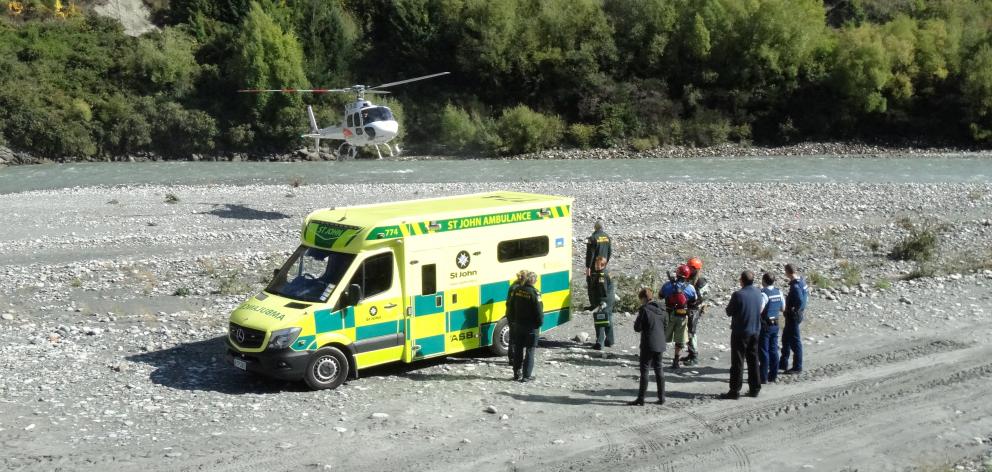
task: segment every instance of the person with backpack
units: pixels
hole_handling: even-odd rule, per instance
[[[697,295],[694,301],[689,305],[689,314],[687,319],[688,337],[687,345],[688,355],[682,361],[684,365],[689,366],[698,364],[698,343],[697,332],[699,323],[704,313],[705,309],[704,303],[708,292],[708,283],[706,278],[701,275],[702,265],[701,259],[697,257],[691,257],[686,264],[690,268],[691,274],[688,280],[693,286]]]
[[[604,224],[602,220],[597,220],[594,224],[594,231],[586,240],[585,273],[590,304],[590,309],[594,309],[598,304],[593,301],[595,296],[592,278],[592,274],[597,258],[603,257],[608,265],[612,255],[611,238],[604,230]]]
[[[785,370],[785,374],[800,374],[803,369],[803,350],[800,330],[800,326],[803,321],[808,299],[809,288],[804,278],[798,275],[795,266],[791,263],[785,265],[785,273],[789,280],[789,290],[785,302],[784,316],[785,322],[782,337],[782,347],[780,363],[780,369]],[[792,367],[788,369],[788,362],[790,354],[794,354]]]
[[[764,297],[764,307],[761,313],[761,329],[759,334],[758,347],[760,378],[761,384],[773,383],[777,380],[779,358],[778,337],[779,333],[778,318],[784,310],[785,299],[780,290],[774,286],[775,278],[771,273],[763,273],[762,282],[763,287],[761,291]]]
[[[677,267],[675,277],[669,276],[669,281],[662,286],[658,296],[665,301],[668,318],[666,322],[666,341],[675,343],[675,348],[672,365],[672,369],[678,369],[679,365],[681,352],[687,340],[687,327],[690,304],[696,299],[696,293],[694,287],[686,280],[691,276],[691,271],[687,265],[681,265]]]
[[[639,358],[640,375],[638,397],[627,404],[635,406],[643,406],[648,384],[648,369],[653,368],[655,375],[657,388],[658,404],[664,404],[665,381],[663,375],[663,366],[662,355],[666,349],[665,327],[666,317],[664,310],[659,301],[653,300],[651,290],[643,287],[638,294],[641,305],[634,323],[634,331],[640,333]]]
[[[612,324],[612,313],[615,297],[614,286],[606,265],[606,259],[602,256],[597,256],[590,278],[591,282],[590,295],[593,308],[594,325],[596,334],[596,341],[593,348],[599,351],[604,347],[611,347],[614,343],[614,336]]]
[[[763,307],[763,296],[761,292],[754,284],[754,275],[752,271],[746,270],[740,274],[739,280],[741,288],[733,293],[726,308],[726,313],[731,319],[731,366],[728,392],[720,395],[719,398],[735,400],[739,398],[743,377],[743,367],[746,361],[748,372],[748,383],[749,387],[748,396],[757,397],[761,388],[757,348],[760,329],[760,317]]]

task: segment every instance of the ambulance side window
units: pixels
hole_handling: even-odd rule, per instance
[[[390,289],[393,281],[393,257],[392,253],[385,253],[367,258],[356,271],[349,285],[354,284],[358,285],[362,287],[365,298],[369,298],[386,291]]]
[[[548,254],[549,250],[549,238],[545,236],[527,238],[503,241],[498,244],[497,249],[497,257],[499,262],[506,262],[544,256]]]
[[[422,295],[430,295],[436,293],[436,264],[422,265]]]

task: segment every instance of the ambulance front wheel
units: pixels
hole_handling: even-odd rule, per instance
[[[490,350],[495,356],[506,356],[509,350],[510,338],[510,327],[507,319],[503,318],[495,326],[493,334],[493,341]]]
[[[347,379],[349,371],[349,364],[346,356],[338,349],[334,347],[324,347],[311,355],[304,378],[305,381],[312,390],[333,389],[337,387]]]

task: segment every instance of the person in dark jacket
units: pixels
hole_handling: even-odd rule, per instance
[[[742,385],[743,375],[743,365],[746,359],[748,371],[749,396],[757,397],[761,387],[759,372],[759,363],[757,349],[760,330],[760,317],[763,307],[763,296],[761,292],[754,284],[754,275],[753,271],[745,270],[740,277],[741,289],[733,293],[726,309],[727,316],[731,317],[731,356],[730,387],[729,392],[719,395],[723,399],[738,399]]]
[[[590,278],[592,285],[590,292],[591,301],[593,305],[594,326],[596,334],[596,341],[593,348],[599,350],[605,347],[611,347],[614,343],[614,336],[612,322],[612,312],[615,299],[614,285],[606,267],[606,259],[602,256],[598,256],[595,261],[594,267]]]
[[[594,289],[592,281],[592,273],[594,269],[596,259],[599,257],[604,257],[608,265],[612,255],[611,244],[611,238],[603,231],[604,225],[601,220],[597,220],[594,224],[594,231],[586,240],[585,274],[591,309],[599,305],[594,302]]]
[[[515,349],[515,339],[514,334],[516,325],[513,308],[513,295],[514,291],[525,283],[527,271],[521,270],[516,274],[516,278],[511,284],[509,288],[506,300],[506,311],[505,316],[508,322],[509,332],[508,347],[507,352],[509,365],[513,366],[514,353]],[[513,380],[520,380],[521,377],[519,369],[514,370]]]
[[[791,264],[785,264],[785,274],[789,280],[789,288],[785,303],[784,317],[785,321],[782,337],[782,347],[779,368],[785,370],[785,374],[800,374],[803,369],[803,349],[800,330],[800,326],[804,318],[808,297],[809,289],[804,278],[798,275],[795,267]],[[790,355],[794,355],[792,367],[787,367]]]
[[[667,320],[667,313],[661,302],[652,299],[652,290],[643,287],[638,294],[639,299],[642,304],[634,324],[634,331],[640,333],[640,350],[639,357],[640,371],[639,390],[637,398],[628,404],[643,406],[648,384],[648,368],[653,368],[657,384],[658,404],[664,404],[664,397],[665,383],[663,375],[662,355],[666,348],[665,324]]]
[[[516,325],[514,332],[514,356],[513,367],[515,372],[522,370],[521,382],[528,382],[533,380],[533,370],[540,329],[543,323],[543,305],[540,293],[534,286],[537,280],[537,275],[533,272],[528,272],[524,284],[520,286],[512,293],[512,310]]]

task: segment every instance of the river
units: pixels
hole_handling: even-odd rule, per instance
[[[232,184],[288,184],[295,180],[310,184],[349,183],[407,183],[566,181],[614,181],[759,182],[936,183],[987,182],[992,180],[992,159],[971,154],[952,154],[936,157],[887,158],[883,157],[843,158],[831,156],[791,157],[725,157],[678,159],[576,160],[517,160],[373,161],[269,163],[265,162],[166,162],[46,164],[0,168],[0,194],[73,187],[157,184],[173,185]]]

